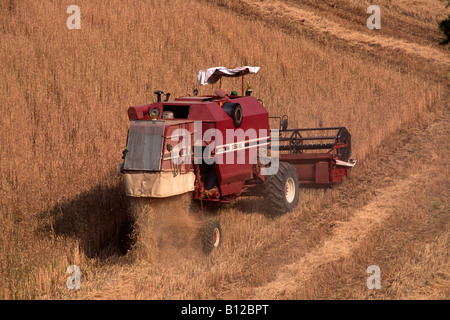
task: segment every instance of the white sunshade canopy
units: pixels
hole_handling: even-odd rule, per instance
[[[241,67],[229,69],[225,67],[216,67],[210,68],[206,70],[200,70],[197,76],[199,85],[213,84],[217,82],[222,76],[229,77],[236,77],[247,74],[255,74],[259,71],[260,67],[255,67],[245,66]]]

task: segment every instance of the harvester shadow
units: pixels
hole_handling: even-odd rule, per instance
[[[95,258],[105,259],[109,257],[123,254],[120,249],[120,237],[119,233],[120,227],[129,219],[128,204],[128,200],[125,195],[122,182],[117,179],[109,177],[107,181],[79,194],[74,198],[60,202],[52,208],[40,214],[41,227],[37,232],[53,238],[62,237],[72,238],[79,241],[80,248],[84,255],[90,258]]]

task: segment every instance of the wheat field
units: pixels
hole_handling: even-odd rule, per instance
[[[69,16],[66,11],[73,1],[47,0],[32,1],[2,0],[0,4],[0,234],[0,299],[202,299],[260,297],[271,299],[360,298],[397,298],[411,297],[399,289],[385,291],[376,297],[360,289],[353,297],[345,287],[337,295],[331,284],[321,285],[321,277],[302,279],[309,285],[300,295],[294,283],[289,283],[290,268],[297,271],[300,264],[321,266],[307,252],[328,239],[330,232],[322,223],[323,210],[332,210],[333,202],[344,195],[349,197],[334,219],[327,216],[327,223],[344,223],[368,202],[381,180],[367,178],[373,171],[394,181],[413,173],[405,161],[418,160],[424,169],[428,162],[403,148],[393,136],[419,134],[448,115],[449,55],[447,49],[438,45],[439,31],[435,25],[446,16],[445,2],[418,0],[413,6],[404,1],[378,1],[384,14],[381,30],[370,31],[365,26],[367,1],[334,1],[326,5],[317,1],[185,0],[156,1],[122,0],[76,1],[81,10],[81,30],[69,30],[65,24]],[[332,190],[303,191],[301,204],[296,212],[272,222],[257,212],[262,208],[251,199],[240,200],[237,204],[220,208],[218,214],[226,232],[223,247],[208,259],[194,252],[188,255],[172,245],[165,247],[170,254],[148,255],[145,248],[122,257],[118,249],[118,227],[130,213],[130,201],[122,192],[122,181],[116,170],[126,143],[128,107],[154,101],[153,91],[160,89],[175,96],[190,94],[196,88],[203,94],[211,94],[218,86],[197,87],[197,71],[215,66],[235,67],[244,65],[261,66],[260,73],[245,78],[272,115],[289,115],[290,127],[346,126],[352,135],[353,157],[359,160],[356,178]],[[419,226],[427,212],[440,212],[436,235],[425,253],[416,251],[419,268],[422,256],[437,252],[441,258],[429,272],[439,273],[449,261],[444,249],[448,244],[448,204],[445,199],[449,190],[448,179],[430,169],[430,180],[419,181],[418,187],[397,186],[397,200],[386,194],[386,201],[407,201],[420,189],[438,197],[431,206],[426,197],[414,200],[422,215],[415,219]],[[168,214],[187,211],[189,200],[187,196],[161,204],[149,202]],[[66,288],[67,266],[80,265],[83,289],[75,291]],[[396,146],[407,156],[387,166],[389,174],[383,171],[381,158],[387,154],[397,158],[390,146]],[[448,137],[445,127],[435,133],[437,150],[429,150],[440,159],[446,155],[438,143]],[[365,247],[355,242],[342,257],[363,259]],[[225,91],[240,90],[240,80],[226,79],[222,84]],[[305,233],[304,242],[297,240],[293,224]],[[174,216],[171,231],[186,223]],[[376,213],[383,201],[382,197],[373,206]],[[367,208],[361,212],[363,219],[373,209]],[[447,164],[437,161],[442,170],[448,170]],[[403,210],[406,203],[388,209]],[[392,268],[392,278],[402,276]],[[399,257],[392,265],[405,264]],[[324,269],[342,266],[323,265]],[[430,187],[438,182],[443,188]],[[348,194],[357,190],[359,197]],[[366,233],[386,231],[371,229]],[[249,276],[248,266],[255,266]]]

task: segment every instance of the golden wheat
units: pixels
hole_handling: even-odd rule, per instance
[[[108,265],[108,259],[117,259],[117,229],[127,217],[128,203],[122,193],[120,177],[114,174],[125,144],[128,123],[127,107],[152,102],[154,90],[161,89],[175,96],[189,94],[197,87],[195,75],[198,70],[214,66],[256,65],[262,67],[259,75],[245,78],[272,115],[289,115],[292,127],[307,127],[345,125],[353,135],[355,157],[362,160],[377,149],[386,137],[400,129],[431,123],[447,103],[447,88],[440,78],[430,80],[413,70],[406,73],[387,62],[379,63],[358,52],[352,53],[331,45],[326,47],[297,32],[291,32],[278,24],[245,18],[220,2],[207,3],[193,0],[151,1],[78,1],[82,16],[82,30],[68,30],[66,25],[68,1],[42,1],[24,2],[11,0],[0,2],[0,164],[0,299],[19,299],[97,297],[96,284],[86,279],[103,279],[100,265],[110,272],[121,272]],[[231,207],[231,217],[223,221],[224,229],[237,228],[237,234],[245,234],[245,229],[262,227],[260,233],[250,232],[243,238],[231,239],[224,245],[229,264],[214,264],[214,257],[206,262],[201,258],[186,261],[162,274],[151,274],[141,285],[157,288],[165,282],[171,271],[185,270],[169,282],[175,286],[172,293],[165,289],[145,294],[137,288],[126,297],[181,298],[212,298],[220,295],[220,287],[236,274],[245,273],[245,266],[236,262],[240,259],[260,259],[270,247],[270,243],[289,240],[283,232],[283,219],[267,228],[265,218]],[[118,287],[127,285],[132,269],[146,270],[150,267],[141,256],[136,266],[124,258],[126,265],[122,281],[113,285],[105,280],[104,288],[112,297],[119,297]],[[83,293],[68,291],[65,270],[71,264],[81,264],[85,284]],[[189,279],[204,274],[202,278],[185,292],[176,289]],[[239,90],[239,80],[223,80],[225,91]],[[311,198],[312,208],[328,198],[315,194]],[[265,276],[262,268],[252,281],[259,284]],[[217,86],[199,88],[201,94],[210,94]],[[424,20],[435,13],[428,10],[422,11]],[[164,269],[159,267],[151,272],[162,273]],[[305,217],[298,210],[293,217]],[[398,4],[400,12],[407,10]]]

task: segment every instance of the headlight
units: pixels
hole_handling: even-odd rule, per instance
[[[155,114],[156,118],[158,118],[160,114],[160,110],[157,108],[153,108],[149,113],[150,118],[152,115],[153,114]]]

